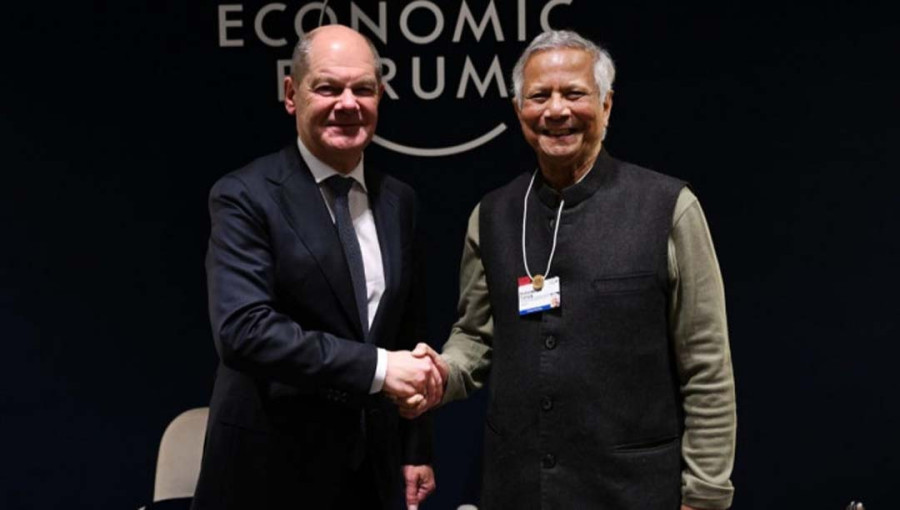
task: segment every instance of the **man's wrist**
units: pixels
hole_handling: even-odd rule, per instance
[[[375,373],[370,387],[369,394],[379,393],[383,388],[387,371],[387,350],[378,347],[377,352],[377,363]]]

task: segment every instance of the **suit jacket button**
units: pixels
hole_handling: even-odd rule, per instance
[[[548,469],[555,467],[557,461],[555,456],[552,454],[545,454],[542,459],[541,462],[543,468]]]
[[[551,410],[553,406],[553,402],[551,398],[549,397],[543,397],[541,401],[541,406],[542,410],[546,411],[550,411]]]
[[[557,341],[555,337],[551,335],[551,336],[546,337],[544,344],[546,349],[549,350],[553,350],[557,345]]]

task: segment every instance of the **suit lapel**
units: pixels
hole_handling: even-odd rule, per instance
[[[345,317],[355,328],[358,338],[362,338],[362,330],[355,302],[352,281],[340,241],[319,189],[296,147],[283,150],[285,167],[281,173],[272,180],[275,185],[272,192],[288,222],[303,244],[315,259],[341,306]]]
[[[375,221],[381,254],[385,281],[385,290],[382,296],[370,329],[370,334],[379,330],[384,311],[392,301],[397,279],[399,275],[401,259],[401,243],[396,198],[383,184],[383,176],[370,169],[366,169],[366,180],[369,202]],[[378,339],[374,335],[370,341]]]

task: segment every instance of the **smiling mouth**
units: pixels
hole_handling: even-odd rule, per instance
[[[566,128],[564,129],[545,129],[541,130],[541,134],[545,136],[554,137],[563,137],[571,135],[577,132],[577,130],[573,128]]]

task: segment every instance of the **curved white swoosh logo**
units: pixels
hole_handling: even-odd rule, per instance
[[[374,135],[373,142],[387,149],[407,155],[425,157],[436,157],[447,156],[461,153],[478,147],[490,141],[508,128],[504,123],[500,123],[490,131],[472,140],[458,145],[438,148],[421,148],[408,146],[387,140],[377,135]]]

